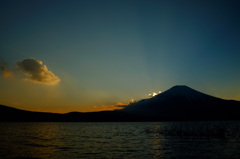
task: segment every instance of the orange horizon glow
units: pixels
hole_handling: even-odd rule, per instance
[[[2,70],[4,79],[5,78],[9,78],[14,76],[14,74],[12,72],[4,70],[3,68]]]
[[[63,114],[73,112],[79,112],[84,113],[91,112],[108,111],[118,110],[122,109],[126,106],[130,104],[132,102],[126,103],[120,103],[119,101],[119,103],[111,105],[107,105],[91,106],[85,107],[79,106],[79,108],[78,108],[75,106],[68,107],[64,106],[63,106],[56,108],[43,108],[35,107],[35,108],[28,106],[22,106],[22,105],[17,103],[13,104],[1,104],[3,105],[18,109],[23,110],[37,112],[52,113],[56,113]]]

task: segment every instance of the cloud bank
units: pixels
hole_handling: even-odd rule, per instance
[[[0,69],[2,72],[3,73],[3,77],[7,78],[12,77],[13,77],[14,74],[12,74],[14,73],[8,70],[8,65],[5,61],[1,59],[0,62]]]
[[[24,79],[26,80],[37,83],[45,84],[50,85],[55,85],[59,83],[60,82],[60,78],[55,75],[50,71],[48,69],[46,65],[43,65],[42,61],[34,59],[35,58],[27,58],[25,59],[17,62],[17,66],[23,71],[28,78]]]
[[[131,104],[135,103],[136,101],[132,99],[130,102],[126,103],[122,103],[120,102],[116,104],[112,105],[108,105],[94,106],[93,107],[95,111],[108,111],[119,110],[124,108],[130,105]]]

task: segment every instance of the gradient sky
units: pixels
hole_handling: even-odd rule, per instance
[[[1,20],[0,31],[0,59],[1,63],[0,90],[0,104],[11,106],[18,108],[37,111],[58,112],[62,113],[73,111],[94,111],[106,109],[112,109],[115,104],[127,103],[133,99],[137,100],[148,98],[148,94],[153,92],[164,91],[175,85],[186,85],[195,89],[220,98],[240,100],[240,5],[240,1],[236,0],[147,0],[64,0],[6,0],[0,2],[0,16]]]

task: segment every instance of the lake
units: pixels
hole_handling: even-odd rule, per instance
[[[239,136],[224,137],[197,135],[184,135],[163,133],[159,133],[158,130],[169,125],[175,125],[174,128],[185,129],[185,125],[190,125],[194,122],[74,122],[70,123],[58,122],[54,123],[46,122],[29,122],[25,123],[3,122],[0,125],[0,158],[7,159],[14,159],[18,158],[23,159],[67,159],[90,158],[94,159],[103,158],[109,159],[136,158],[154,158],[152,159],[165,158],[213,158],[220,159],[218,158],[239,159],[240,157],[240,143]],[[236,131],[239,126],[239,122],[224,122],[224,124],[231,127],[235,125],[234,129],[230,128],[232,132]],[[212,124],[214,122],[198,122],[203,128],[206,125]]]

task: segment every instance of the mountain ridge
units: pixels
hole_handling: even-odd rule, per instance
[[[0,121],[43,121],[50,122],[48,121],[61,122],[80,122],[85,121],[89,122],[104,121],[118,121],[116,122],[125,121],[170,121],[193,120],[240,120],[240,101],[231,100],[227,100],[219,98],[200,92],[189,87],[181,85],[177,85],[153,97],[148,99],[144,99],[134,103],[132,103],[126,107],[120,110],[111,111],[89,112],[85,113],[77,112],[71,112],[63,114],[55,113],[34,112],[32,111],[22,110],[2,105],[0,105]]]
[[[162,93],[159,94],[149,99],[145,99],[138,102],[132,104],[120,111],[133,113],[140,114],[144,114],[148,116],[156,117],[156,118],[160,116],[164,118],[169,118],[173,115],[173,118],[179,118],[184,119],[189,118],[202,119],[201,115],[205,115],[208,119],[212,119],[214,116],[218,118],[222,118],[226,113],[229,117],[231,114],[236,114],[235,110],[236,111],[240,112],[240,102],[232,100],[226,100],[209,95],[195,90],[187,86],[178,85],[171,88]],[[234,110],[235,111],[231,111],[231,109]]]

